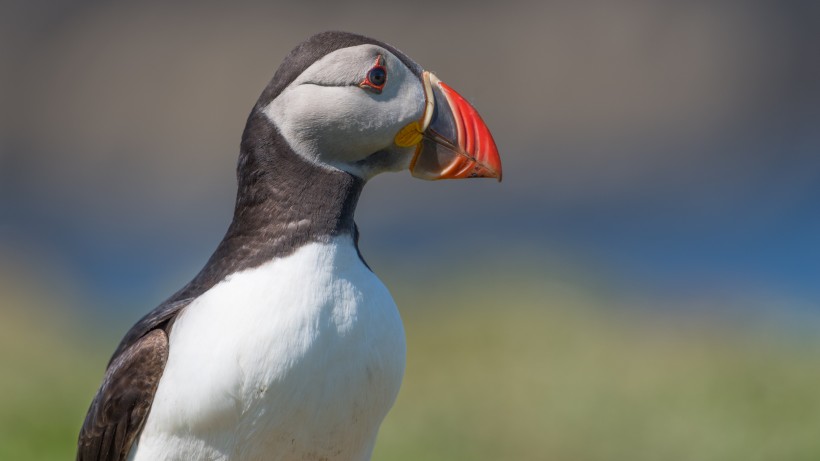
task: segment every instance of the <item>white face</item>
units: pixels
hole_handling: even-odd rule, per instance
[[[323,57],[308,68],[287,87],[263,111],[273,121],[296,153],[310,161],[322,166],[341,169],[366,179],[384,171],[394,171],[408,167],[415,148],[402,148],[395,145],[394,138],[401,129],[422,116],[425,102],[423,84],[417,76],[389,51],[374,45],[361,45],[335,51]],[[380,93],[372,88],[360,86],[380,59],[388,77]]]

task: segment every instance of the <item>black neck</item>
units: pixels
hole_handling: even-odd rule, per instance
[[[365,181],[347,172],[326,169],[311,163],[294,153],[272,122],[257,109],[250,114],[243,136],[237,171],[238,191],[233,220],[224,238],[204,268],[191,283],[175,295],[173,300],[197,296],[232,273],[258,266],[272,259],[288,255],[309,242],[325,242],[338,235],[351,234],[356,240],[357,234],[353,217],[356,205]]]

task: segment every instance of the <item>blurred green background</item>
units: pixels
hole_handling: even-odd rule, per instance
[[[406,324],[409,363],[399,400],[382,428],[374,456],[378,460],[510,459],[579,460],[820,460],[820,212],[820,59],[820,6],[812,2],[506,2],[494,4],[420,1],[398,5],[379,2],[164,2],[116,3],[76,0],[4,3],[0,21],[0,460],[70,460],[79,426],[111,352],[133,322],[189,280],[207,259],[229,223],[234,196],[234,168],[245,117],[286,52],[318,30],[339,29],[367,34],[395,45],[473,101],[492,130],[504,160],[505,181],[421,182],[401,173],[376,178],[367,186],[357,212],[363,255],[394,294]]]

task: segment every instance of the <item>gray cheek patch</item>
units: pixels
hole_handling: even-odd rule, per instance
[[[364,177],[394,169],[393,162],[363,162],[368,156],[393,148],[395,135],[407,124],[421,117],[424,110],[424,91],[421,81],[397,58],[384,49],[373,45],[361,45],[336,51],[320,59],[299,76],[262,110],[266,117],[277,126],[283,137],[296,154],[314,164],[327,169],[339,169]],[[359,88],[359,84],[381,54],[388,74],[384,91],[377,93]],[[390,168],[380,168],[388,163]],[[371,165],[365,172],[365,165]]]

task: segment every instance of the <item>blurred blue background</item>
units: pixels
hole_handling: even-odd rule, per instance
[[[50,267],[86,295],[148,300],[183,283],[204,262],[230,220],[237,148],[246,114],[287,51],[312,33],[333,28],[365,33],[394,44],[464,93],[482,111],[502,151],[506,179],[500,186],[488,183],[426,184],[400,174],[378,178],[369,186],[357,214],[367,255],[376,259],[430,253],[467,239],[501,259],[511,245],[531,254],[557,251],[638,288],[683,296],[784,296],[802,305],[820,301],[820,157],[820,62],[817,58],[819,8],[813,2],[672,3],[486,4],[424,2],[403,7],[312,1],[290,6],[264,2],[227,4],[147,2],[115,5],[105,2],[57,1],[13,4],[2,20],[2,156],[0,160],[0,241],[5,259]]]
[[[504,182],[481,181],[423,182],[402,174],[380,176],[367,186],[357,212],[363,254],[412,315],[412,301],[443,283],[444,276],[420,282],[433,271],[482,274],[471,279],[480,288],[488,278],[503,286],[530,279],[534,287],[556,280],[600,297],[594,304],[604,311],[638,306],[685,316],[717,315],[729,331],[752,317],[787,325],[784,336],[817,331],[820,311],[820,4],[813,2],[408,2],[398,5],[379,2],[154,2],[50,1],[5,3],[0,20],[0,283],[7,292],[1,314],[12,320],[27,305],[56,325],[55,336],[67,335],[105,339],[89,381],[98,381],[103,361],[128,325],[188,281],[205,262],[230,222],[235,190],[234,168],[246,115],[288,50],[315,32],[336,28],[369,35],[395,45],[458,90],[478,108],[495,136],[504,164]],[[94,390],[85,386],[79,407],[84,407]],[[531,305],[549,304],[548,294]]]

